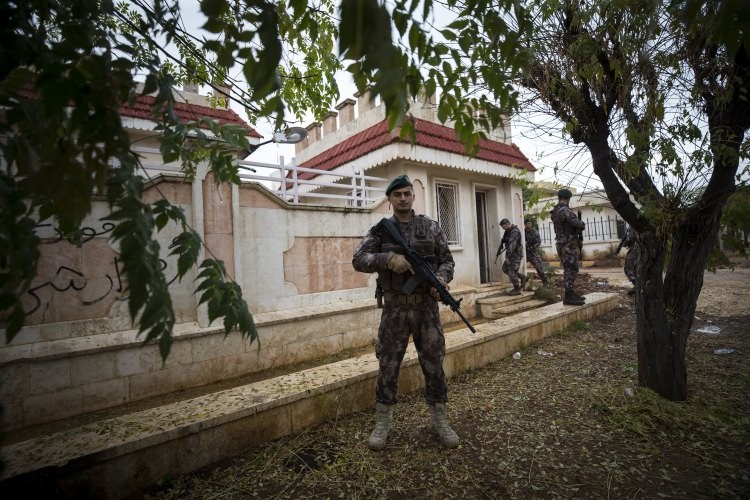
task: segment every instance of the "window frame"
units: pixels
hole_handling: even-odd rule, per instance
[[[434,183],[436,220],[446,236],[449,246],[460,247],[462,243],[461,234],[460,201],[459,183],[445,180],[436,181]],[[441,192],[446,189],[453,193],[450,200],[453,204],[453,213],[452,222],[455,229],[455,234],[451,234],[450,226],[448,225],[442,210],[444,198],[441,196]]]

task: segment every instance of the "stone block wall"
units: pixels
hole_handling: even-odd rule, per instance
[[[163,363],[156,344],[144,345],[133,331],[122,334],[107,334],[67,339],[47,345],[45,355],[37,355],[29,349],[7,347],[0,375],[0,396],[3,406],[2,427],[6,432],[143,400],[267,370],[327,356],[343,350],[371,345],[376,335],[379,315],[373,300],[342,303],[323,311],[299,310],[255,316],[260,342],[250,343],[235,332],[225,336],[221,328],[183,328],[175,333],[175,340],[169,357]]]

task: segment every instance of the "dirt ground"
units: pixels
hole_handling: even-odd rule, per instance
[[[706,273],[704,280],[704,287],[698,301],[698,311],[719,316],[732,316],[750,313],[750,302],[748,292],[750,288],[750,264],[746,261],[738,261],[734,270],[726,269],[719,269],[714,273]]]
[[[372,453],[365,444],[374,419],[372,410],[357,413],[251,450],[241,457],[192,474],[166,479],[147,495],[161,499],[248,498],[441,498],[738,498],[750,497],[750,331],[750,265],[740,260],[733,271],[724,268],[706,275],[687,351],[689,402],[668,402],[638,386],[633,301],[626,293],[630,287],[617,270],[585,270],[578,279],[582,291],[609,291],[622,294],[621,307],[588,323],[581,322],[521,351],[520,359],[506,358],[482,369],[453,378],[449,383],[449,416],[462,441],[458,449],[445,451],[428,428],[428,412],[420,394],[405,395],[395,409],[394,430],[384,451]]]

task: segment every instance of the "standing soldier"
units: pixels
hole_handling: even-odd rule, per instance
[[[623,246],[628,249],[625,259],[623,270],[626,276],[634,287],[627,293],[632,296],[635,292],[636,282],[636,267],[639,255],[639,251],[636,244],[637,236],[637,232],[629,225],[625,234],[618,247],[616,254],[618,254]]]
[[[547,287],[549,284],[548,280],[544,273],[544,267],[539,254],[539,248],[541,243],[541,239],[537,230],[534,228],[530,219],[525,219],[526,260],[534,267],[544,287]]]
[[[424,396],[431,416],[431,425],[445,447],[454,448],[459,445],[459,438],[450,426],[446,417],[447,385],[442,363],[445,355],[445,341],[439,314],[437,291],[427,283],[421,283],[408,295],[401,288],[415,272],[404,255],[405,251],[386,231],[375,225],[368,232],[355,250],[352,263],[355,270],[368,273],[377,272],[377,296],[382,297],[383,307],[376,345],[376,356],[379,362],[379,369],[376,388],[376,421],[375,428],[369,438],[368,445],[373,450],[383,450],[392,427],[393,406],[397,401],[397,386],[400,367],[411,335],[414,341],[425,382]],[[452,280],[455,264],[444,233],[436,222],[423,215],[416,215],[412,209],[414,194],[411,181],[406,175],[400,175],[391,181],[386,190],[386,195],[393,209],[393,216],[390,220],[398,227],[409,246],[421,255],[430,263],[436,276],[446,286]]]
[[[527,275],[523,275],[520,279],[518,273],[523,255],[523,251],[521,243],[521,234],[520,230],[516,225],[512,225],[509,219],[505,218],[500,221],[500,225],[504,231],[501,243],[501,248],[505,248],[505,259],[502,266],[502,271],[507,274],[514,288],[508,292],[508,295],[520,295],[528,279]]]
[[[570,209],[569,204],[572,194],[569,189],[560,189],[558,193],[558,203],[552,211],[551,215],[556,237],[556,249],[564,271],[564,293],[563,304],[570,305],[585,305],[585,298],[575,293],[573,289],[579,268],[579,236],[585,227],[584,222]]]

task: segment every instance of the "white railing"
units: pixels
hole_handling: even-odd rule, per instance
[[[239,161],[240,177],[243,181],[260,182],[281,198],[295,204],[312,203],[316,200],[325,204],[333,200],[335,205],[344,203],[348,206],[368,206],[382,198],[388,179],[366,175],[362,170],[352,167],[349,172],[344,170],[328,171],[300,167],[295,164],[294,159],[287,165],[282,156],[278,165],[265,163],[246,161]],[[311,179],[300,178],[303,173],[315,174]],[[262,171],[267,171],[268,175],[264,175]]]
[[[349,171],[339,170],[332,172],[301,167],[295,164],[294,157],[288,165],[281,156],[279,164],[256,162],[244,160],[238,161],[239,175],[242,182],[258,182],[282,199],[295,204],[317,204],[359,207],[365,207],[378,201],[383,197],[388,179],[365,175],[363,170],[352,167]],[[149,172],[181,172],[180,164],[161,164],[143,160],[142,165]],[[138,147],[132,149],[137,153],[152,155],[160,155],[159,150],[154,148]],[[300,178],[303,173],[315,174],[311,179]]]

